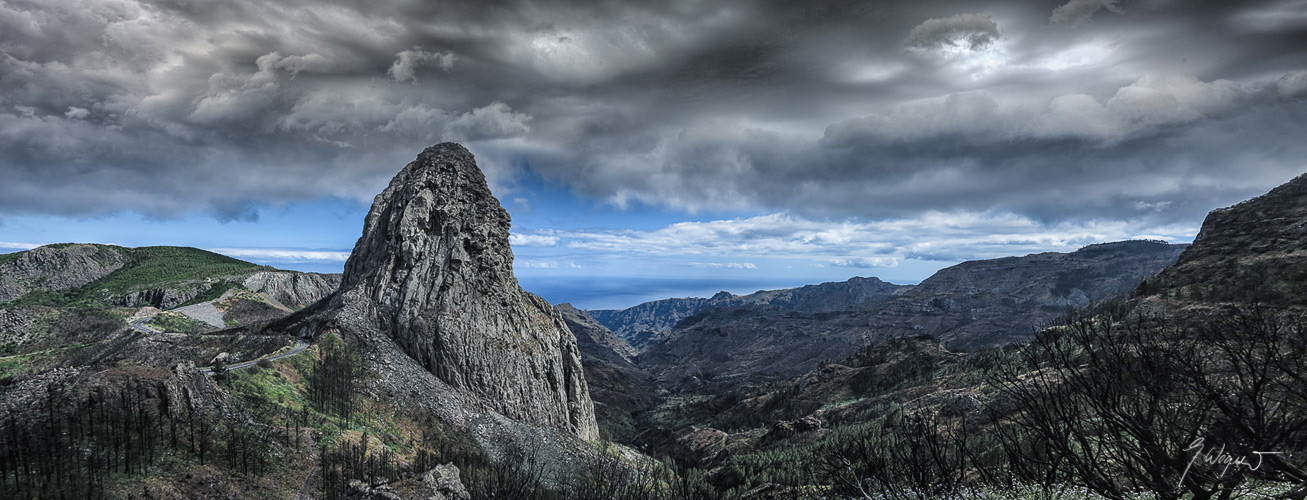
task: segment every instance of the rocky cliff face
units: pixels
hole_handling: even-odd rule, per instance
[[[242,285],[251,292],[262,293],[269,298],[290,309],[302,309],[330,295],[340,287],[341,275],[335,274],[297,273],[293,272],[257,272],[243,279]]]
[[[1302,175],[1260,196],[1232,206],[1213,211],[1207,216],[1195,241],[1179,258],[1175,265],[1161,273],[1150,288],[1152,293],[1165,293],[1174,299],[1206,301],[1255,301],[1278,306],[1307,304],[1307,175]]]
[[[32,291],[41,290],[60,291],[82,286],[104,277],[123,266],[125,262],[123,255],[112,247],[97,245],[74,244],[45,246],[23,252],[4,264],[0,264],[0,303],[12,301]]]
[[[167,287],[153,288],[129,292],[108,298],[108,300],[112,305],[127,307],[138,307],[149,306],[164,309],[172,309],[188,302],[209,290],[215,285],[209,282],[199,281],[176,283]]]
[[[576,341],[555,309],[542,299],[523,291],[512,273],[512,254],[508,244],[509,216],[492,195],[470,152],[457,144],[447,143],[429,148],[406,166],[376,198],[366,220],[364,231],[347,262],[340,291],[308,312],[310,329],[337,328],[355,336],[379,353],[396,347],[445,384],[476,397],[501,414],[517,420],[563,430],[588,440],[599,435]]]
[[[623,339],[638,353],[657,338],[669,332],[676,322],[699,312],[711,304],[711,300],[703,298],[672,298],[643,303],[626,309],[616,310],[597,310],[585,311],[588,315]],[[730,296],[725,291],[721,293]]]
[[[608,362],[629,362],[636,354],[633,348],[613,332],[595,320],[585,312],[577,309],[570,304],[565,303],[555,306],[565,322],[577,339],[578,345],[584,359],[598,359]]]
[[[569,328],[576,335],[586,377],[599,421],[606,438],[621,441],[632,436],[634,432],[633,422],[635,413],[653,406],[657,400],[652,376],[632,364],[631,359],[634,355],[634,350],[615,334],[583,312],[568,304],[562,304],[556,307]]]

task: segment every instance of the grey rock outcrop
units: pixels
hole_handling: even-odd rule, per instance
[[[575,334],[581,355],[587,381],[601,428],[609,439],[618,440],[630,437],[635,413],[653,406],[657,401],[653,377],[632,364],[634,350],[615,334],[583,312],[568,304],[561,304],[556,307],[571,331]]]
[[[256,272],[245,278],[242,285],[252,292],[265,294],[269,298],[290,309],[299,309],[312,304],[330,295],[340,287],[341,274],[327,274],[284,272]]]
[[[31,329],[44,314],[39,308],[18,307],[16,308],[0,308],[0,345],[21,345],[27,343],[33,336]]]
[[[586,313],[577,309],[570,304],[564,303],[556,307],[572,333],[576,336],[579,348],[584,357],[612,363],[628,363],[637,354],[633,348],[613,332],[599,323]]]
[[[122,267],[125,263],[123,255],[112,247],[100,245],[74,244],[45,246],[22,252],[10,261],[0,265],[0,303],[9,302],[36,290],[48,290],[55,291],[72,289],[95,281]]]
[[[377,196],[365,222],[364,231],[347,262],[340,291],[306,311],[297,330],[311,335],[332,327],[352,335],[381,358],[397,348],[440,381],[465,394],[472,395],[498,413],[515,420],[556,429],[587,439],[598,439],[598,429],[576,341],[557,311],[545,301],[522,290],[512,272],[512,255],[508,242],[509,216],[492,195],[471,153],[458,144],[445,143],[426,149],[394,178],[387,189]]]
[[[169,376],[164,382],[165,392],[168,402],[168,408],[177,409],[186,408],[193,411],[219,412],[228,407],[227,395],[211,378],[206,375],[189,360],[172,366]]]
[[[214,283],[199,281],[179,283],[166,288],[153,288],[135,291],[112,297],[108,301],[114,305],[126,307],[139,307],[148,306],[163,309],[172,309],[192,300],[213,287]]]
[[[471,496],[462,483],[460,477],[460,471],[455,465],[451,464],[440,465],[422,475],[421,481],[432,493],[431,497],[452,500],[469,500]]]
[[[361,500],[471,500],[471,496],[462,483],[459,469],[451,463],[438,466],[424,473],[419,478],[405,479],[389,484],[372,487],[361,481],[353,480],[349,482],[350,491],[346,494],[347,498]]]

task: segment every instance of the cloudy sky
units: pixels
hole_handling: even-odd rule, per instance
[[[196,246],[286,268],[338,272],[359,233],[367,206],[392,175],[427,145],[456,140],[471,149],[512,217],[517,272],[526,289],[583,307],[620,307],[653,298],[788,286],[868,275],[908,284],[961,260],[1068,250],[1096,242],[1138,238],[1191,242],[1206,212],[1254,196],[1307,170],[1307,0],[1237,1],[1124,0],[851,2],[781,1],[508,2],[200,0],[0,0],[0,252],[65,241]]]

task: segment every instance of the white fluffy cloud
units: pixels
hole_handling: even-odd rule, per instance
[[[279,58],[273,62],[273,67],[280,70],[283,70],[295,75],[301,72],[307,72],[324,73],[332,71],[336,66],[335,62],[319,54],[313,53],[303,55],[293,55]],[[273,55],[281,56],[274,52]]]
[[[518,236],[520,242],[536,237],[564,247],[602,255],[637,255],[699,259],[724,255],[749,258],[788,258],[808,261],[811,265],[860,268],[891,267],[906,259],[944,261],[1000,257],[1046,251],[1071,251],[1093,243],[1143,238],[1185,241],[1197,231],[1196,225],[1150,226],[1139,221],[1091,221],[1044,223],[1010,213],[928,212],[917,217],[874,221],[844,220],[815,220],[783,213],[748,218],[679,223],[648,231],[617,230],[607,231],[548,231]],[[705,262],[691,259],[690,264],[697,267],[753,269],[751,262]]]
[[[894,257],[876,257],[874,258],[836,259],[827,260],[827,264],[834,267],[845,267],[862,269],[883,268],[891,268],[896,267],[899,263],[899,259]]]
[[[520,234],[514,233],[509,236],[509,243],[514,246],[526,246],[547,247],[557,245],[559,241],[559,237],[546,234]]]
[[[207,250],[240,259],[251,259],[270,262],[287,263],[311,263],[315,262],[342,263],[348,259],[350,252],[344,251],[332,251],[289,249],[245,248],[211,248]]]
[[[754,270],[758,269],[758,266],[749,262],[690,262],[689,264],[694,267],[709,269],[725,269],[748,270]]]
[[[417,73],[420,67],[436,67],[447,72],[451,70],[457,58],[455,54],[451,52],[432,53],[420,50],[405,50],[396,54],[394,62],[387,72],[395,81],[402,82],[417,83]]]
[[[79,120],[87,118],[90,114],[90,111],[84,108],[74,107],[69,107],[68,111],[64,113],[64,116],[70,119],[74,119]]]
[[[454,140],[478,140],[514,137],[528,134],[531,130],[529,123],[533,117],[527,114],[514,112],[511,107],[501,102],[496,102],[487,106],[475,109],[459,116],[448,123],[446,130],[446,136]]]

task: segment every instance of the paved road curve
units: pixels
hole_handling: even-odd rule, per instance
[[[237,363],[227,366],[228,371],[247,368],[256,364],[260,361],[265,359],[270,361],[279,359],[303,352],[310,345],[301,339],[296,338],[294,347],[289,351],[268,357],[264,357],[249,361]],[[132,329],[145,334],[160,334],[165,333],[145,324],[153,318],[152,316],[129,322]],[[201,368],[201,372],[212,375],[212,368]]]
[[[232,364],[227,366],[228,371],[243,369],[254,365],[263,360],[267,360],[271,361],[287,357],[301,352],[308,348],[310,344],[306,343],[302,339],[295,339],[296,344],[290,351],[272,356],[260,358],[254,360]],[[212,374],[212,368],[202,368],[201,371],[207,374]]]
[[[164,333],[145,324],[154,317],[150,316],[129,323],[132,329],[145,334],[157,334]]]

